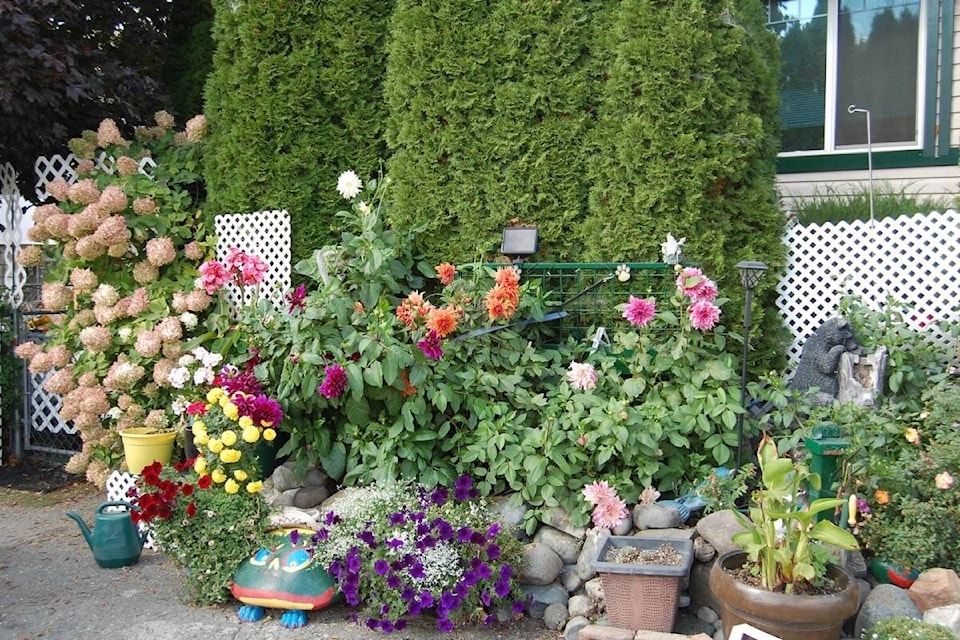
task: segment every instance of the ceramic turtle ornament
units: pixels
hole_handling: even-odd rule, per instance
[[[300,628],[306,624],[306,612],[325,608],[332,603],[337,592],[336,581],[315,558],[309,545],[313,530],[297,528],[271,530],[268,535],[272,543],[255,551],[236,571],[231,588],[232,595],[243,604],[238,611],[240,622],[256,622],[263,619],[267,608],[284,610],[279,623],[286,628]]]

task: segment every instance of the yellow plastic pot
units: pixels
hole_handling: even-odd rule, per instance
[[[158,432],[154,429],[145,427],[132,427],[120,431],[124,454],[129,473],[136,475],[140,475],[144,467],[158,461],[165,465],[169,463],[172,456],[176,435],[175,431]]]

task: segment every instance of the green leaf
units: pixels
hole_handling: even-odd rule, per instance
[[[328,477],[332,479],[337,479],[342,478],[346,465],[346,448],[344,443],[338,441],[333,443],[328,454],[320,457],[320,463]]]
[[[367,425],[369,421],[369,405],[364,398],[350,395],[345,402],[344,411],[347,417],[352,424],[363,427]]]
[[[363,380],[363,372],[361,367],[353,361],[346,366],[346,371],[348,382],[348,386],[354,397],[362,396],[364,387]]]
[[[367,365],[363,370],[363,378],[369,386],[379,388],[383,386],[383,374],[381,364],[379,360],[374,360]]]

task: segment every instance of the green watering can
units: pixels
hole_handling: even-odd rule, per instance
[[[66,516],[74,520],[78,525],[91,550],[98,565],[103,568],[117,568],[134,564],[139,560],[147,533],[139,534],[136,526],[131,519],[131,504],[121,501],[113,501],[100,504],[96,513],[95,530],[91,531],[81,517],[73,512],[66,512]],[[126,507],[123,511],[104,512],[109,507]]]

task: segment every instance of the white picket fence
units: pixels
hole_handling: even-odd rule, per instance
[[[960,214],[951,210],[941,213],[917,214],[864,222],[792,226],[784,238],[788,248],[787,266],[777,285],[779,311],[793,336],[788,355],[792,365],[798,360],[803,341],[826,320],[836,314],[842,297],[855,294],[874,309],[882,309],[890,298],[910,305],[915,312],[905,320],[944,346],[957,347],[937,328],[936,321],[960,323]],[[278,308],[283,306],[283,297],[290,285],[290,219],[286,211],[268,211],[216,217],[217,255],[222,258],[231,246],[261,256],[271,267],[259,293],[268,297]],[[5,279],[15,306],[22,302],[23,271],[15,263],[15,254],[23,240],[24,227],[33,217],[22,213],[12,171],[0,165],[0,217],[3,225],[3,261]],[[36,197],[46,198],[46,184],[57,178],[75,181],[77,161],[72,155],[37,159]],[[56,411],[46,411],[52,431],[71,427],[57,423]],[[107,171],[113,169],[110,160],[102,156],[96,163]],[[147,161],[140,169],[148,175],[154,166]],[[239,292],[232,292],[233,303],[241,303]],[[49,409],[51,398],[37,400]],[[34,381],[40,395],[43,378]],[[251,292],[245,292],[245,303],[250,301]]]

